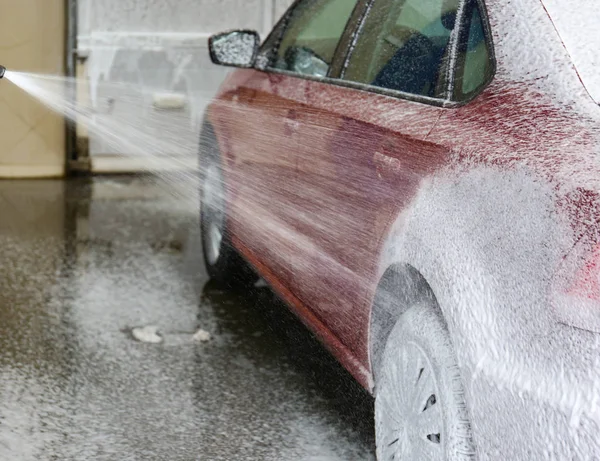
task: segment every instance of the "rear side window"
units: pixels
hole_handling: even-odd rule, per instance
[[[343,76],[344,80],[366,84],[386,89],[400,91],[416,95],[439,98],[445,97],[448,87],[449,57],[451,50],[451,36],[456,24],[459,0],[391,0],[375,2],[373,8],[362,27]]]
[[[271,67],[307,75],[323,77],[327,75],[339,42],[343,34],[357,2],[353,0],[304,0],[296,5],[287,18],[284,31],[280,36],[279,44],[275,54],[271,59]]]
[[[475,95],[488,83],[492,76],[494,66],[490,44],[487,34],[487,27],[478,0],[469,0],[467,4],[465,26],[460,40],[454,87],[455,99],[459,101],[467,100]]]

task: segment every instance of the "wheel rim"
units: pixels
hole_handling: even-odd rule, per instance
[[[444,438],[443,403],[431,363],[423,349],[414,343],[407,343],[402,345],[394,359],[384,364],[381,392],[378,392],[376,403],[378,459],[383,461],[418,460],[445,460]]]
[[[223,239],[225,218],[225,206],[223,182],[216,166],[212,165],[207,170],[204,184],[203,195],[203,212],[206,225],[204,230],[205,248],[207,260],[212,265],[218,261],[221,253],[221,246]]]

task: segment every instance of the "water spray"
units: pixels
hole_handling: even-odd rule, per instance
[[[0,65],[0,78],[1,80],[4,76],[6,72],[6,68],[5,67]]]

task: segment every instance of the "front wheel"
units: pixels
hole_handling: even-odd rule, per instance
[[[447,327],[438,308],[428,303],[421,303],[410,308],[401,316],[389,337],[383,355],[376,391],[375,410],[377,457],[378,461],[473,461],[475,456],[464,390],[454,354],[453,347]]]
[[[250,285],[259,279],[231,244],[228,228],[227,211],[227,204],[224,180],[219,162],[215,159],[206,158],[206,166],[203,166],[202,197],[200,214],[202,243],[205,265],[210,278],[229,287],[245,286]]]

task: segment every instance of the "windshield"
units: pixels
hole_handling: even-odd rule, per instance
[[[567,50],[571,57],[581,79],[587,90],[596,103],[600,103],[600,26],[600,10],[596,1],[586,0],[542,0]]]

